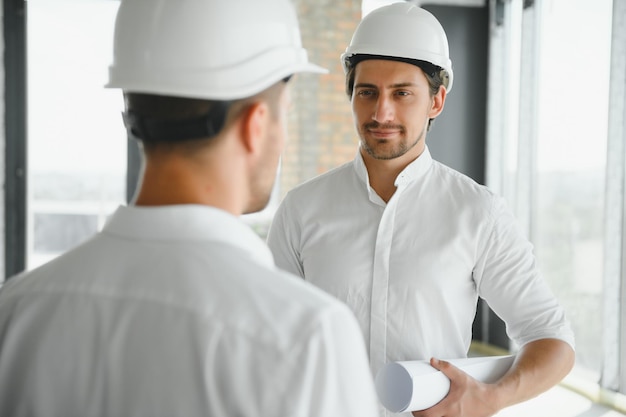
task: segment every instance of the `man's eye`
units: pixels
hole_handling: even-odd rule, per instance
[[[371,96],[375,93],[373,91],[369,90],[359,90],[357,94],[360,96],[365,97]]]

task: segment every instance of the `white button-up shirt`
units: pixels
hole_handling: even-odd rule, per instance
[[[388,361],[428,359],[432,356],[444,359],[466,357],[469,348],[478,297],[482,297],[507,324],[508,335],[520,345],[542,338],[558,338],[573,345],[573,335],[561,307],[537,271],[531,245],[523,235],[503,200],[467,177],[433,160],[427,148],[424,153],[401,172],[395,182],[397,190],[386,204],[369,185],[368,174],[360,153],[353,161],[300,185],[288,193],[278,209],[269,232],[268,241],[278,266],[294,273],[346,302],[356,314],[369,350],[371,368],[375,374]]]
[[[0,416],[85,416],[231,416],[372,416],[377,414],[374,390],[362,337],[353,315],[346,306],[316,288],[276,269],[270,253],[263,241],[237,219],[221,210],[192,205],[151,208],[119,207],[102,232],[84,244],[36,270],[8,280],[0,292]]]

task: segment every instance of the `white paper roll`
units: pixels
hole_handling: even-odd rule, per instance
[[[394,413],[423,410],[431,407],[443,399],[448,393],[450,386],[450,381],[443,373],[430,366],[429,361],[402,361],[388,363],[376,375],[375,382],[377,393],[380,401],[386,409]],[[492,383],[502,377],[511,366],[514,359],[514,355],[501,356],[477,357],[446,360],[481,382]]]

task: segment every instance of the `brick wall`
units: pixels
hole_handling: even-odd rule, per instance
[[[290,115],[289,130],[289,139],[283,157],[280,181],[280,191],[281,197],[294,186],[304,181],[352,159],[356,152],[358,142],[352,119],[350,103],[344,91],[345,78],[339,59],[349,42],[361,16],[361,0],[319,0],[314,2],[310,0],[293,0],[300,20],[301,33],[304,46],[309,52],[309,60],[328,69],[330,74],[323,75],[301,74],[295,77],[291,88],[293,105]]]

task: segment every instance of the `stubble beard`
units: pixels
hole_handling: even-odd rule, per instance
[[[273,149],[266,149],[265,154],[260,158],[259,163],[255,170],[251,173],[248,181],[249,187],[249,200],[243,214],[250,214],[262,211],[267,207],[271,199],[275,183],[277,179],[278,159],[279,159],[278,152]],[[269,140],[275,142],[276,137]]]
[[[250,214],[262,211],[264,209],[268,206],[272,194],[275,177],[270,177],[270,172],[265,173],[257,173],[257,175],[250,179],[250,198],[247,206],[244,210],[243,214]]]
[[[423,139],[425,132],[425,128],[411,144],[407,143],[406,130],[402,125],[382,125],[375,122],[363,124],[360,131],[361,142],[361,146],[365,152],[373,158],[379,160],[391,160],[402,156],[417,145]],[[401,139],[396,146],[391,146],[390,140],[378,139],[372,139],[368,140],[367,135],[368,130],[374,128],[400,129]]]

